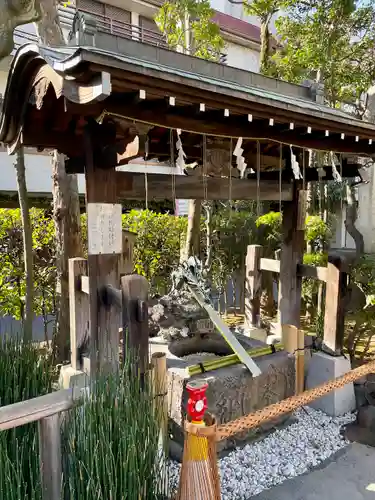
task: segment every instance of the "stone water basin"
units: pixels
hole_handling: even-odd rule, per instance
[[[183,442],[184,438],[183,427],[188,396],[185,388],[188,381],[194,379],[204,379],[208,384],[207,396],[208,400],[208,411],[215,416],[219,424],[225,423],[282,400],[294,394],[295,379],[294,358],[282,351],[259,357],[255,359],[262,372],[260,376],[254,378],[245,366],[240,364],[222,368],[190,377],[187,370],[188,366],[202,362],[214,357],[232,354],[231,349],[220,335],[214,332],[210,334],[199,334],[189,337],[168,342],[160,337],[150,338],[151,353],[158,352],[165,352],[167,357],[169,426],[170,439],[170,449],[172,458],[180,460],[182,456]],[[269,430],[277,424],[283,423],[288,418],[284,416],[276,421],[266,423],[260,429],[238,434],[235,438],[231,438],[219,443],[218,450],[220,454],[240,445]],[[241,335],[236,336],[246,350],[259,347],[265,347],[266,343]]]

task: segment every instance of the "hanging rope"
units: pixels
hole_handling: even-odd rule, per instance
[[[280,215],[282,212],[282,164],[283,150],[283,146],[284,145],[280,144],[279,163],[279,209]]]
[[[148,136],[145,145],[145,166],[146,170],[144,175],[145,193],[145,207],[147,211],[148,209],[148,182],[147,169],[147,165],[149,153],[149,139]]]
[[[175,167],[174,151],[173,134],[173,129],[170,129],[170,138],[169,136],[170,142],[170,164],[172,171],[171,173],[172,177],[172,197],[174,210],[175,215],[177,210],[176,199],[176,190]]]
[[[260,143],[258,139],[257,144],[257,173],[256,171],[257,177],[257,187],[256,185],[257,190],[256,194],[257,212],[257,217],[261,216],[260,215]]]
[[[205,133],[203,136],[203,152],[202,150],[203,156],[202,176],[203,194],[204,201],[207,201],[208,197],[208,178],[207,153],[207,141]]]
[[[229,170],[229,200],[230,212],[230,216],[231,218],[232,208],[232,167],[233,147],[233,141],[231,137],[230,141],[229,160],[229,166],[228,164]]]
[[[134,121],[154,127],[167,129],[170,127],[167,127],[161,123],[157,123],[145,120],[141,120],[139,119],[135,120],[134,117],[130,117],[118,113],[110,112],[104,110],[99,116],[96,121],[100,122],[106,116],[110,116],[119,118],[130,121]],[[206,135],[206,136],[227,139],[237,139],[237,136],[213,133],[208,133],[200,134],[202,133],[186,128],[181,129],[181,131],[186,133]],[[261,137],[243,136],[243,140],[262,141],[267,141],[271,142],[275,144],[282,144],[286,146],[290,146],[290,143],[282,141],[275,139],[269,139],[269,137]],[[363,156],[368,157],[370,156],[367,152],[357,153],[357,154]],[[316,149],[316,151],[327,152],[332,151],[329,149]]]

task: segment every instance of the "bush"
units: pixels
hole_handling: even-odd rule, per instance
[[[162,294],[167,292],[171,283],[170,280],[170,275],[173,269],[178,265],[180,257],[180,245],[181,237],[186,234],[187,219],[166,214],[157,213],[147,210],[138,211],[134,210],[123,216],[123,228],[130,231],[137,233],[137,237],[134,252],[134,264],[135,272],[144,276],[149,280],[152,292]]]

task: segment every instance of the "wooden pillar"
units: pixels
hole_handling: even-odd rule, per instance
[[[328,256],[325,306],[324,329],[324,345],[333,353],[340,354],[343,348],[344,334],[344,322],[345,316],[344,299],[347,292],[347,274],[344,269],[343,260],[338,256]]]
[[[259,245],[250,245],[247,247],[246,264],[245,298],[245,324],[247,328],[252,327],[260,327],[260,307],[261,285],[261,277],[260,260],[262,256],[262,247]]]
[[[116,203],[116,172],[114,168],[108,169],[99,168],[94,162],[93,145],[88,127],[85,131],[85,143],[86,163],[85,167],[88,245],[88,263],[90,314],[90,373],[94,378],[99,372],[117,370],[119,362],[119,337],[120,315],[118,307],[112,304],[105,307],[101,304],[100,295],[105,285],[111,285],[117,289],[119,285],[119,264],[122,248],[121,205]]]
[[[42,489],[42,496],[43,500],[61,500],[62,475],[61,454],[61,440],[60,417],[60,412],[53,415],[39,420],[39,437],[40,459],[40,466]]]
[[[300,325],[301,292],[302,277],[297,275],[297,265],[302,264],[305,244],[304,239],[304,205],[299,200],[300,185],[295,183],[292,201],[284,203],[282,227],[282,241],[280,259],[279,303],[279,311],[281,328],[285,325],[292,325],[299,329]]]
[[[132,351],[132,354],[139,357],[137,371],[141,376],[145,374],[148,368],[149,344],[148,313],[148,305],[147,307],[149,285],[147,279],[143,276],[133,274],[121,277],[122,303],[123,344],[124,359],[128,349]]]
[[[82,291],[80,276],[87,276],[87,260],[82,258],[73,258],[69,260],[69,292],[70,314],[70,335],[71,357],[71,365],[73,369],[80,370],[83,368],[79,362],[79,350],[89,338],[89,296]]]

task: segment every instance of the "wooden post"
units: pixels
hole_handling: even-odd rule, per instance
[[[44,418],[39,421],[39,436],[40,458],[40,462],[41,480],[43,492],[43,500],[61,500],[61,494],[62,477],[61,454],[60,419],[60,413]]]
[[[155,352],[151,358],[151,366],[153,367],[154,387],[154,393],[157,411],[160,412],[156,415],[160,418],[161,432],[161,440],[163,449],[167,454],[168,436],[168,406],[167,377],[166,358],[166,354],[162,352]]]
[[[347,274],[343,269],[343,260],[338,256],[328,256],[326,289],[324,327],[324,345],[335,354],[340,354],[343,348],[344,334],[344,321],[345,317],[344,298],[347,292]]]
[[[252,327],[260,327],[260,306],[261,284],[261,279],[262,275],[260,265],[260,260],[262,256],[262,247],[259,245],[249,245],[247,248],[246,263],[245,307],[245,324],[247,328]]]
[[[131,232],[123,230],[122,232],[123,244],[123,251],[120,260],[119,269],[120,275],[131,274],[133,271],[134,264],[133,259],[133,251],[136,237],[136,233]]]
[[[142,375],[146,373],[148,366],[149,329],[148,328],[148,308],[147,304],[149,287],[147,279],[142,276],[133,274],[121,277],[122,303],[122,314],[123,344],[124,358],[128,349],[139,356],[138,372]]]
[[[85,144],[86,162],[85,169],[87,216],[88,248],[89,301],[90,307],[90,372],[93,378],[103,371],[114,371],[118,369],[119,361],[119,348],[118,335],[120,323],[119,309],[113,304],[106,307],[100,307],[100,293],[106,285],[111,285],[118,289],[119,275],[119,262],[122,248],[121,205],[116,204],[116,169],[103,169],[94,164],[93,143],[90,134],[90,130],[86,127],[85,134]]]
[[[89,339],[89,296],[81,291],[81,276],[87,276],[87,260],[82,258],[73,258],[69,260],[69,292],[70,314],[70,334],[71,356],[71,365],[73,369],[78,370],[82,369],[78,360],[79,356],[78,349],[85,341]]]
[[[304,229],[298,229],[298,223],[301,219],[299,212],[300,205],[299,202],[299,184],[295,182],[293,201],[284,203],[283,219],[282,226],[282,236],[283,240],[281,245],[280,266],[279,297],[279,309],[281,329],[284,325],[291,325],[300,328],[300,322],[301,292],[302,282],[302,277],[297,275],[297,266],[303,262],[304,244]],[[287,342],[283,337],[283,343]]]

